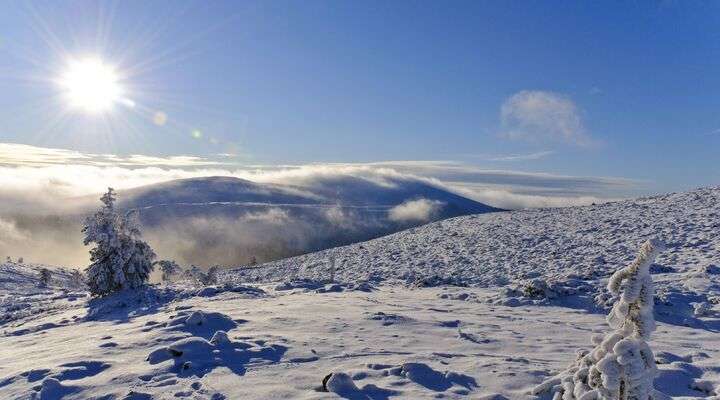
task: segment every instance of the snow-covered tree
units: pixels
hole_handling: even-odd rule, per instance
[[[195,284],[204,285],[211,285],[216,284],[218,279],[217,274],[219,271],[219,266],[214,266],[210,268],[206,273],[198,266],[192,265],[191,267],[183,272],[183,275],[186,280],[194,281]]]
[[[608,282],[608,290],[617,299],[607,318],[607,322],[614,331],[603,336],[599,335],[593,338],[593,344],[597,346],[590,352],[579,352],[577,360],[564,372],[533,389],[534,395],[554,390],[554,400],[647,400],[660,398],[653,388],[653,381],[657,371],[653,353],[646,341],[655,328],[655,323],[653,314],[654,290],[649,268],[659,253],[665,248],[659,240],[648,240],[641,247],[636,259],[628,266],[614,273]]]
[[[167,281],[171,280],[173,276],[179,273],[181,269],[179,265],[175,261],[171,260],[162,260],[157,262],[159,266],[162,273],[161,277],[163,281]]]
[[[95,247],[90,250],[91,265],[87,269],[87,282],[91,292],[96,295],[103,295],[124,289],[140,287],[146,283],[154,267],[153,261],[156,255],[149,245],[141,239],[141,234],[135,213],[131,211],[124,214],[119,213],[115,208],[115,191],[111,187],[101,198],[103,207],[92,216],[87,218],[82,231],[85,235],[84,242],[85,246],[94,242]]]
[[[39,273],[39,279],[41,288],[42,287],[46,287],[50,284],[51,278],[51,271],[47,268],[42,268]]]

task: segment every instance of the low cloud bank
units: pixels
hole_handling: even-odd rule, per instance
[[[333,163],[292,166],[233,165],[197,157],[160,157],[99,155],[21,145],[0,145],[0,256],[8,255],[45,263],[78,266],[87,265],[87,248],[81,245],[81,218],[99,205],[96,196],[110,186],[120,190],[183,178],[218,176],[236,177],[262,183],[289,185],[300,195],[305,189],[322,187],[326,193],[336,190],[335,182],[358,182],[342,187],[360,198],[372,187],[391,187],[399,181],[419,181],[495,207],[509,209],[587,204],[626,197],[638,190],[639,182],[623,178],[568,176],[531,172],[485,169],[470,165],[448,161],[394,161],[367,163]],[[262,261],[365,239],[430,220],[441,205],[435,201],[418,198],[390,209],[359,210],[338,205],[310,210],[278,207],[213,215],[179,215],[161,224],[146,224],[145,235],[162,258],[177,258],[179,262],[202,264],[242,264],[255,259]]]
[[[389,210],[389,219],[398,222],[422,222],[429,221],[434,213],[442,206],[443,202],[425,199],[417,199],[415,200],[411,200],[394,207]]]

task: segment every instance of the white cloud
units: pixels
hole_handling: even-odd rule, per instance
[[[176,167],[192,167],[224,165],[226,163],[194,156],[180,156],[162,157],[139,155],[120,156],[109,154],[103,154],[83,153],[73,150],[46,148],[14,143],[0,143],[0,165],[44,166],[53,165],[64,165],[68,164],[96,166],[123,166],[130,167],[137,166],[144,167],[153,166]]]
[[[584,127],[580,112],[574,102],[566,96],[552,92],[540,91],[521,91],[508,98],[503,104],[500,111],[503,130],[503,135],[511,139],[523,140],[535,142],[562,142],[585,146],[590,145],[594,143]]]
[[[15,210],[36,211],[40,208],[78,207],[78,198],[91,194],[102,193],[109,185],[119,190],[177,179],[210,176],[231,176],[258,182],[292,185],[297,190],[324,182],[330,182],[334,177],[351,176],[388,187],[395,185],[394,179],[419,179],[436,186],[456,191],[473,199],[501,208],[519,208],[554,205],[585,204],[611,198],[627,197],[637,189],[640,182],[623,178],[570,176],[544,173],[482,168],[452,161],[388,161],[368,163],[333,163],[298,165],[260,165],[218,164],[201,158],[133,156],[129,157],[102,156],[58,149],[47,149],[30,146],[0,144],[0,211]],[[508,160],[539,155],[504,156]],[[8,156],[10,147],[18,152]],[[97,163],[98,158],[102,158],[103,163]]]
[[[514,154],[508,155],[487,157],[487,161],[491,161],[507,162],[524,161],[537,160],[542,159],[554,154],[554,151],[541,151],[527,154]]]
[[[426,199],[417,199],[413,200],[407,201],[390,209],[388,212],[389,219],[396,222],[416,222],[429,221],[435,211],[436,212],[442,207],[443,203],[439,201],[433,201]]]

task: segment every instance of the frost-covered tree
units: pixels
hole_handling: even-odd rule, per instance
[[[82,231],[85,235],[84,244],[88,245],[94,243],[95,247],[90,250],[91,265],[87,268],[87,282],[91,292],[96,295],[102,295],[129,288],[138,288],[146,283],[154,267],[153,261],[156,255],[149,245],[141,239],[141,234],[135,213],[131,212],[121,214],[115,208],[115,191],[111,187],[101,198],[103,207],[92,216],[87,218]]]
[[[206,273],[198,266],[192,265],[191,267],[183,272],[183,277],[187,280],[193,281],[195,284],[204,285],[212,285],[217,283],[218,279],[217,275],[219,271],[219,266],[214,266],[210,268]]]
[[[46,287],[50,284],[52,276],[51,275],[51,271],[47,268],[42,268],[39,273],[39,279],[41,288],[42,287]]]
[[[179,273],[181,269],[179,265],[175,261],[171,260],[162,260],[157,262],[159,266],[162,273],[161,277],[163,281],[167,281],[171,280],[173,276]]]
[[[646,341],[655,328],[655,323],[653,314],[654,290],[649,268],[659,253],[665,248],[659,240],[648,240],[641,247],[636,259],[628,266],[614,273],[608,282],[608,290],[617,299],[607,318],[607,323],[615,330],[603,336],[599,335],[593,338],[593,343],[597,346],[590,352],[580,352],[576,361],[564,372],[533,389],[534,395],[554,390],[554,400],[647,400],[660,398],[653,388],[653,381],[657,371],[653,353]]]

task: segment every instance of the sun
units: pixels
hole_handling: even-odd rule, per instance
[[[89,57],[68,62],[66,69],[59,79],[60,86],[70,107],[91,114],[96,114],[110,111],[114,105],[122,100],[123,90],[120,84],[119,79],[114,67],[105,63],[99,58]]]

